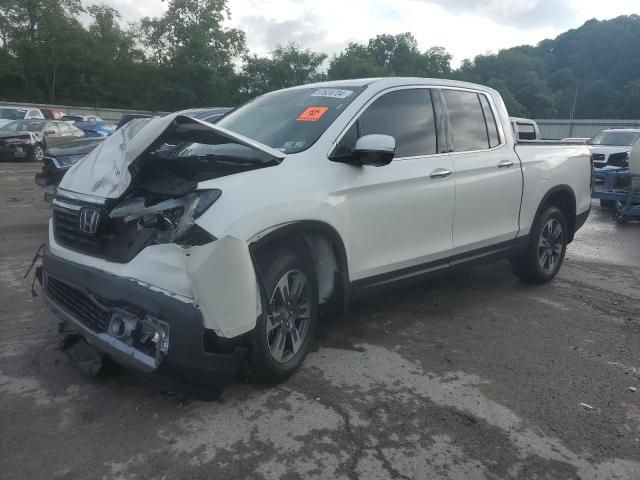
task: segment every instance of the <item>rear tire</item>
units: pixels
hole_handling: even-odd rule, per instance
[[[288,247],[271,250],[258,262],[263,282],[263,313],[259,317],[253,333],[249,369],[255,379],[268,384],[276,384],[285,380],[297,370],[310,350],[318,319],[318,288],[314,267],[308,256],[294,248]]]
[[[556,275],[561,267],[564,260],[568,238],[567,222],[561,210],[554,206],[550,206],[545,208],[535,222],[531,231],[529,243],[527,247],[522,253],[511,259],[511,263],[515,274],[525,283],[542,284],[551,281]]]

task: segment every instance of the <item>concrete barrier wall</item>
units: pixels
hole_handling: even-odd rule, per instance
[[[563,138],[578,137],[583,137],[590,138],[602,130],[609,128],[640,128],[640,120],[603,119],[583,120],[555,119],[537,119],[536,121],[540,129],[541,137],[548,140],[558,140]]]
[[[32,103],[0,102],[0,106],[3,105],[9,106],[41,108],[53,108],[68,113],[75,113],[83,115],[94,115],[106,120],[118,121],[124,113],[158,114],[163,115],[167,112],[155,112],[139,110],[126,109],[104,108],[81,107],[64,105],[55,105]]]

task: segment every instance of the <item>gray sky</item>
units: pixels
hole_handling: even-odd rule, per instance
[[[453,55],[455,65],[465,58],[521,44],[534,44],[543,39],[553,37],[568,29],[577,27],[590,18],[607,19],[623,14],[640,13],[640,0],[352,0],[228,0],[232,16],[229,25],[242,28],[246,32],[249,49],[259,54],[265,54],[279,44],[295,41],[302,46],[331,54],[340,51],[350,41],[364,42],[376,34],[385,33],[395,34],[410,31],[415,35],[422,49],[442,45]],[[144,16],[159,16],[166,8],[166,3],[159,0],[101,0],[120,11],[126,21],[135,21]]]

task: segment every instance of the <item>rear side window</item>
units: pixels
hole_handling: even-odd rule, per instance
[[[338,155],[346,155],[352,152],[358,138],[371,134],[383,134],[393,136],[396,140],[396,158],[431,155],[437,153],[437,141],[434,111],[429,89],[406,89],[388,93],[375,100],[352,126],[342,139],[335,152]]]
[[[450,90],[442,90],[446,103],[451,129],[451,133],[454,145],[453,152],[460,152],[489,149],[489,137],[485,120],[479,97],[477,93],[464,91]]]
[[[480,100],[486,123],[489,140],[489,147],[494,148],[500,144],[500,139],[498,131],[496,119],[486,96],[480,93],[479,95]]]

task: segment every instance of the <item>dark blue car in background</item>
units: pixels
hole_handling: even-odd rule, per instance
[[[75,127],[85,132],[85,137],[107,137],[111,135],[117,129],[117,124],[113,122],[103,121],[99,121],[95,122],[78,122],[74,123]]]

